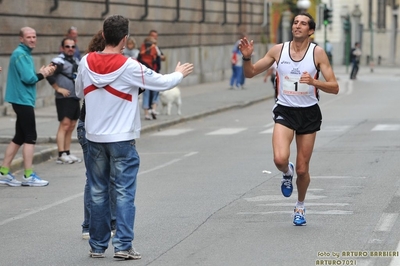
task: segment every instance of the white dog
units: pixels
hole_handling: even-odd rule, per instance
[[[177,87],[172,88],[172,89],[164,91],[160,91],[160,100],[162,107],[164,115],[165,113],[165,106],[166,108],[166,113],[167,115],[171,115],[171,108],[174,103],[177,107],[177,114],[181,116],[181,105],[182,103],[180,89]]]

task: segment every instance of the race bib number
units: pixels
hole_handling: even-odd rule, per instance
[[[301,83],[299,82],[300,76],[298,75],[288,75],[284,77],[283,82],[283,93],[287,95],[295,95],[300,96],[305,95],[309,95],[309,85],[305,83]]]

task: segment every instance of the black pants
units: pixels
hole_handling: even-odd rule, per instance
[[[36,144],[37,137],[35,116],[34,109],[32,106],[13,104],[12,105],[13,109],[16,114],[16,118],[15,133],[14,137],[12,140],[14,143],[21,146],[23,143],[32,144]]]
[[[357,74],[359,69],[359,64],[358,60],[354,60],[353,62],[352,71],[351,69],[350,79],[356,79]]]

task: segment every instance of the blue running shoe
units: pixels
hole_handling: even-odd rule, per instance
[[[21,186],[21,182],[17,180],[16,179],[11,173],[5,174],[4,176],[1,172],[0,174],[0,184],[5,184],[9,186],[15,187],[17,186]]]
[[[293,222],[294,225],[299,226],[306,225],[305,212],[305,208],[303,207],[295,207],[293,217],[294,217]]]
[[[293,185],[292,183],[293,175],[289,176],[291,175],[287,176],[283,175],[283,178],[281,182],[281,190],[282,194],[286,197],[290,197],[293,191]],[[289,166],[292,170],[293,174],[294,172],[294,164],[290,162],[289,161]]]
[[[22,186],[40,187],[46,186],[50,183],[48,181],[44,180],[42,180],[38,175],[37,177],[36,173],[32,173],[29,177],[25,177],[25,174],[23,177]]]

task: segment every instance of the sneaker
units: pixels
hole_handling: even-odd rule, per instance
[[[82,232],[82,239],[85,240],[89,240],[90,238],[89,232]]]
[[[65,153],[61,153],[63,154],[61,156],[57,158],[56,163],[59,164],[71,164],[75,162]]]
[[[116,232],[115,228],[114,230],[111,230],[111,238],[113,238],[115,236]]]
[[[4,175],[0,173],[0,184],[6,184],[6,185],[15,187],[17,186],[21,186],[21,182],[17,180],[16,179],[11,173]]]
[[[83,160],[79,158],[74,155],[70,154],[66,156],[68,156],[73,162],[81,163],[82,161]]]
[[[36,173],[32,173],[27,179],[25,176],[23,176],[22,186],[28,186],[39,187],[46,186],[50,183],[48,181],[44,180],[42,180],[38,175],[37,177]]]
[[[145,115],[145,120],[153,120],[151,115]]]
[[[294,217],[293,222],[294,225],[299,226],[306,225],[305,212],[305,208],[303,207],[295,207],[293,217]]]
[[[118,258],[128,260],[134,260],[141,259],[141,254],[138,252],[132,247],[132,248],[126,251],[119,251],[114,253],[114,258]]]
[[[290,197],[292,193],[293,189],[292,178],[293,180],[293,175],[289,176],[287,176],[283,175],[283,178],[281,182],[281,190],[282,194],[286,197]],[[289,161],[289,166],[292,170],[293,174],[294,172],[294,164],[290,162]]]
[[[93,252],[91,249],[89,252],[89,257],[96,258],[105,258],[105,254],[103,253],[99,253]]]

